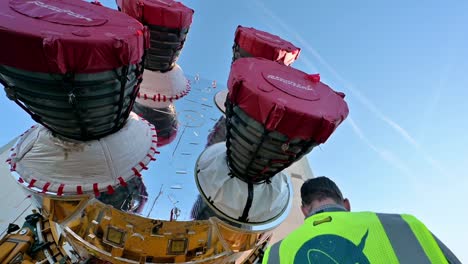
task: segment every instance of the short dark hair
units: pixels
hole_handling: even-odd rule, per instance
[[[343,204],[343,196],[340,190],[336,184],[330,179],[324,176],[313,178],[308,180],[304,182],[301,188],[301,197],[303,205],[307,205],[315,201],[321,201],[327,198],[332,198],[337,204]]]

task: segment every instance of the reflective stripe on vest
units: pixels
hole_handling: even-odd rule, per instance
[[[272,264],[277,263],[275,264],[280,263],[279,252],[280,245],[282,241],[279,241],[272,246],[271,246],[268,258],[268,262],[266,263],[270,263]]]
[[[430,264],[431,262],[412,230],[410,226],[401,215],[395,214],[375,214],[378,218],[390,242],[395,254],[398,259],[399,263],[407,263]],[[271,246],[267,258],[263,263],[276,264],[280,263],[280,246],[283,241],[280,241]]]
[[[377,214],[378,217],[390,241],[394,251],[400,263],[406,263],[431,264],[431,262],[425,253],[419,242],[406,221],[400,215],[396,214]]]

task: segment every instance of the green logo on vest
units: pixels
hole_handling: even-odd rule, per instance
[[[347,239],[337,235],[320,235],[306,242],[298,251],[294,259],[294,263],[305,263],[314,264],[318,263],[323,264],[369,264],[370,262],[363,252],[368,234],[367,230],[358,245],[356,245]]]

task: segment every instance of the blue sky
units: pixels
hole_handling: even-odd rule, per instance
[[[467,115],[468,81],[468,15],[468,2],[462,1],[304,1],[249,0],[226,1],[205,0],[201,1],[188,0],[183,2],[195,10],[194,20],[179,63],[187,74],[199,74],[204,78],[216,80],[219,86],[225,86],[228,77],[234,33],[237,25],[250,26],[276,34],[302,48],[301,56],[292,66],[309,73],[320,73],[323,81],[335,89],[344,92],[350,109],[349,117],[326,143],[308,155],[314,174],[329,176],[340,185],[344,194],[350,198],[354,211],[372,211],[415,214],[443,241],[448,245],[463,262],[468,262],[466,247],[467,228],[465,224],[468,214],[465,199],[468,183],[466,164],[468,164],[468,122]],[[31,125],[32,121],[21,109],[7,100],[3,93],[0,99],[0,112],[5,123],[0,130],[0,146],[7,142]]]

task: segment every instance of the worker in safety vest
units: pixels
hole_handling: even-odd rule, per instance
[[[429,231],[422,222],[410,215],[386,214],[367,212],[350,212],[350,204],[348,199],[344,199],[341,192],[335,183],[326,177],[318,177],[306,181],[301,187],[302,211],[306,218],[305,223],[282,240],[269,247],[265,253],[262,263],[297,263],[301,264],[330,263],[350,263],[354,264],[377,263],[391,264],[396,263],[421,264],[432,263],[436,264],[451,263],[461,263],[452,252]]]

